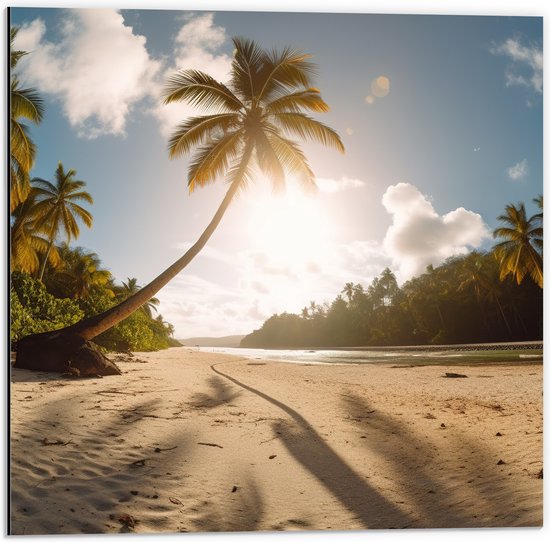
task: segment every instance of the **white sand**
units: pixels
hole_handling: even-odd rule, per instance
[[[12,370],[11,399],[11,534],[277,530],[516,526],[542,525],[542,480],[537,477],[542,467],[542,366],[457,367],[313,366],[255,361],[181,348],[135,356],[147,363],[121,362],[123,376],[76,380],[21,370]],[[466,374],[468,378],[442,378],[449,371]]]

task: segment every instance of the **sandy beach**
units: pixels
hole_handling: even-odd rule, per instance
[[[225,531],[341,530],[357,529],[538,526],[542,525],[542,365],[460,367],[365,365],[303,365],[248,359],[176,348],[117,359],[124,375],[89,379],[69,379],[56,375],[12,369],[11,398],[11,534]],[[460,373],[467,378],[447,378],[446,372]]]

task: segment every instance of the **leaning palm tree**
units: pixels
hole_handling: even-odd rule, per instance
[[[510,204],[506,206],[505,213],[497,218],[506,225],[496,228],[493,233],[493,237],[505,239],[494,246],[494,252],[500,264],[500,281],[510,274],[516,281],[518,286],[528,274],[539,287],[543,288],[543,264],[541,255],[537,249],[542,243],[542,227],[536,215],[528,219],[526,213],[525,207],[522,202],[517,205]]]
[[[22,88],[18,77],[13,73],[19,61],[27,52],[13,49],[15,39],[19,29],[12,26],[10,30],[10,67],[12,71],[10,89],[10,212],[13,212],[16,207],[26,199],[30,190],[30,171],[34,163],[36,148],[29,135],[29,127],[20,120],[25,119],[37,124],[43,119],[43,102],[36,90],[29,88]]]
[[[44,272],[50,251],[60,234],[64,234],[65,239],[68,243],[72,238],[77,238],[80,232],[78,223],[80,219],[87,227],[91,227],[93,220],[92,215],[76,202],[84,201],[92,205],[93,200],[90,194],[83,189],[86,183],[83,181],[74,179],[77,170],[71,169],[66,171],[60,161],[55,173],[55,183],[38,178],[32,179],[32,184],[36,194],[36,204],[37,212],[41,217],[37,224],[48,234],[48,247],[40,269],[39,280],[43,279]]]
[[[225,176],[229,187],[215,215],[195,244],[178,260],[151,282],[131,297],[111,309],[57,332],[27,337],[19,343],[17,365],[54,371],[65,370],[66,363],[84,343],[126,318],[152,297],[187,265],[204,246],[215,230],[233,199],[252,179],[254,163],[270,178],[275,188],[283,189],[286,173],[292,172],[305,188],[315,188],[314,175],[304,154],[292,137],[314,140],[343,152],[344,148],[340,138],[335,131],[305,113],[323,113],[329,109],[311,80],[315,70],[309,55],[286,48],[280,52],[262,50],[254,42],[242,39],[233,39],[235,47],[230,80],[227,86],[197,69],[180,71],[168,80],[164,103],[183,101],[207,109],[209,114],[188,118],[179,125],[169,142],[169,157],[175,158],[195,150],[189,166],[188,185],[190,192]]]

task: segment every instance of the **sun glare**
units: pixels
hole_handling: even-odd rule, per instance
[[[253,209],[250,215],[250,230],[253,244],[265,250],[282,265],[288,266],[298,273],[311,262],[317,259],[326,252],[331,231],[330,220],[321,204],[319,194],[308,194],[295,187],[290,181],[286,192],[282,194],[263,193],[250,202]]]

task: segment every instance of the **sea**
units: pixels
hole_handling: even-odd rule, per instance
[[[263,349],[220,347],[187,347],[201,352],[220,353],[251,359],[251,364],[265,360],[273,360],[281,362],[310,365],[387,364],[400,366],[447,365],[488,365],[543,364],[543,342],[530,342],[528,343],[497,343],[473,345],[458,345],[402,347],[310,349]]]

